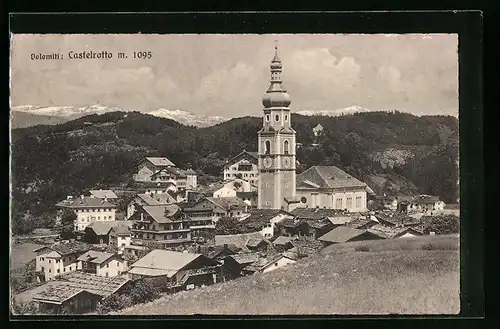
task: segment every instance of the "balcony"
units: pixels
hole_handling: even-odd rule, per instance
[[[163,230],[154,229],[134,228],[130,228],[129,230],[134,233],[142,233],[161,234],[179,233],[183,233],[191,231],[190,230],[189,228],[183,229],[167,230],[161,229]]]

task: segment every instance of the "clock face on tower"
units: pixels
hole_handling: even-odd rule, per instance
[[[290,163],[291,165],[290,158],[286,157],[283,157],[282,159],[282,163],[283,167],[287,169],[290,168]]]
[[[265,168],[270,168],[272,165],[272,159],[268,156],[269,157],[265,157],[263,160],[263,164]]]

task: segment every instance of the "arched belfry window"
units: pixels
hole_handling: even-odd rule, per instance
[[[280,116],[278,114],[275,116],[275,119],[278,123]]]
[[[289,144],[288,140],[285,140],[284,143],[284,154],[289,154]]]
[[[271,144],[269,140],[266,140],[265,145],[265,154],[270,154]]]

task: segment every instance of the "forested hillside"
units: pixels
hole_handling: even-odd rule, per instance
[[[105,188],[110,185],[125,185],[129,182],[137,164],[144,156],[166,156],[180,167],[191,167],[201,173],[218,176],[225,161],[242,150],[257,150],[257,134],[263,119],[255,117],[237,118],[211,127],[199,128],[181,125],[175,121],[134,112],[112,112],[101,115],[91,115],[69,122],[53,126],[37,126],[12,130],[12,161],[13,211],[14,219],[22,217],[28,210],[32,215],[41,216],[50,214],[56,202],[71,194],[77,194],[87,188]],[[417,117],[409,114],[399,113],[371,112],[338,117],[314,117],[296,115],[292,116],[292,124],[297,133],[297,141],[304,145],[297,150],[297,158],[300,163],[299,170],[303,170],[312,165],[336,165],[369,184],[378,193],[402,194],[419,192],[439,195],[446,202],[455,202],[457,195],[458,120],[452,117],[438,116]],[[324,127],[324,133],[316,139],[311,129],[319,123]]]

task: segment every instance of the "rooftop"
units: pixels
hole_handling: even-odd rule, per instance
[[[320,241],[338,243],[348,242],[350,240],[361,235],[368,233],[366,230],[361,230],[343,226],[339,226],[322,236],[318,240]]]
[[[292,238],[283,236],[280,236],[274,240],[273,243],[275,245],[285,245],[292,242]]]
[[[90,250],[85,253],[79,257],[78,256],[77,260],[82,261],[89,262],[97,264],[101,264],[112,257],[116,255],[112,253],[110,253],[91,250]]]
[[[33,301],[42,301],[46,303],[56,304],[60,304],[85,291],[84,289],[68,286],[64,284],[57,285],[52,283],[46,285],[45,289],[39,292],[33,296]]]
[[[144,211],[153,218],[156,222],[161,223],[167,223],[176,220],[172,217],[179,215],[181,211],[180,207],[174,204],[170,204],[168,205],[143,206]]]
[[[351,228],[358,229],[359,229],[370,223],[376,224],[377,222],[374,221],[368,216],[364,218],[358,218],[346,223],[346,226]]]
[[[440,197],[428,195],[419,195],[413,199],[413,202],[418,203],[435,203],[441,200],[438,198]]]
[[[171,251],[167,250],[157,249],[153,250],[143,257],[131,265],[131,268],[141,268],[162,270],[172,272],[170,271],[176,272],[178,271],[202,255],[197,253],[187,253]]]
[[[60,207],[77,208],[116,208],[116,205],[102,199],[96,197],[84,196],[77,198],[61,201],[56,205]]]
[[[296,176],[297,187],[310,188],[332,188],[355,187],[366,187],[366,184],[362,182],[335,166],[313,166]]]
[[[107,235],[110,231],[111,229],[115,229],[113,230],[118,233],[118,231],[123,232],[128,232],[128,228],[134,223],[131,221],[118,221],[114,220],[116,221],[97,221],[90,223],[87,227],[87,229],[94,231],[95,234],[99,236]]]
[[[385,225],[379,224],[377,224],[368,229],[369,232],[373,233],[385,238],[393,238],[401,234],[405,233],[409,231],[414,231],[414,233],[421,234],[419,231],[412,230],[412,228],[408,227],[390,227]]]
[[[216,205],[226,210],[227,211],[238,209],[244,209],[248,207],[248,206],[244,201],[237,197],[225,197],[221,198],[207,197],[206,199]]]
[[[75,271],[67,274],[61,275],[57,281],[59,284],[68,286],[74,288],[83,289],[91,293],[99,295],[105,298],[111,295],[123,286],[130,281],[125,277],[105,277],[80,271]]]
[[[170,166],[175,167],[175,164],[165,157],[146,157],[146,160],[152,163],[153,165],[158,166]]]
[[[242,157],[246,157],[250,159],[253,159],[255,162],[256,163],[258,159],[258,152],[252,152],[244,150],[232,158],[230,158],[226,163],[226,164],[235,162],[236,161]]]
[[[91,249],[91,246],[85,243],[77,241],[62,241],[64,242],[57,243],[50,246],[46,246],[36,249],[35,252],[40,251],[47,248],[48,249],[56,252],[60,255],[63,256],[70,255],[76,253],[84,253]]]
[[[292,217],[292,215],[284,210],[274,209],[250,209],[248,212],[249,216],[243,220],[244,224],[248,227],[261,230],[265,225],[269,224],[271,220],[281,214],[286,215]]]
[[[138,194],[137,197],[139,198],[148,205],[161,205],[172,204],[176,202],[176,201],[170,194],[166,193],[155,193],[153,194]]]
[[[242,264],[250,264],[258,260],[259,256],[257,254],[253,253],[245,253],[241,254],[237,254],[229,256],[230,257],[234,259],[237,263]]]
[[[247,250],[246,246],[249,240],[252,239],[263,240],[263,235],[259,232],[252,232],[254,233],[249,233],[229,235],[215,235],[215,245],[223,245],[227,244],[227,245],[231,244],[241,249]]]
[[[119,197],[111,190],[105,190],[99,189],[101,190],[90,190],[89,193],[95,197],[103,199],[106,198],[111,199],[115,199]]]
[[[338,209],[311,208],[296,208],[290,213],[300,218],[309,219],[319,219],[340,216],[344,215],[349,213],[344,210]]]

